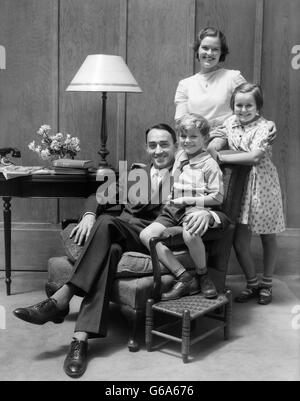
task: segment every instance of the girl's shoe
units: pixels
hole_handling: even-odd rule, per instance
[[[244,303],[250,300],[250,299],[257,298],[259,295],[259,288],[248,288],[248,287],[240,293],[237,297],[235,297],[234,301],[238,303]]]
[[[271,303],[272,299],[272,288],[270,287],[260,287],[259,291],[258,304],[265,305]]]

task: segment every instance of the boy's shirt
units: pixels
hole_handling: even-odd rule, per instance
[[[205,195],[209,195],[222,204],[224,194],[223,179],[221,170],[218,164],[207,152],[203,152],[191,158],[190,159],[183,149],[177,153],[172,172],[174,179],[172,198],[175,199],[183,196],[194,197],[200,197]]]

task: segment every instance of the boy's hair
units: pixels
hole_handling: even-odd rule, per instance
[[[252,93],[254,99],[257,107],[258,111],[260,111],[263,105],[263,94],[260,85],[247,82],[245,82],[236,87],[232,94],[230,101],[230,106],[233,111],[234,109],[235,98],[237,94],[238,93]]]
[[[163,130],[164,130],[170,133],[171,136],[174,143],[174,145],[177,141],[176,133],[175,132],[168,124],[163,123],[159,123],[147,129],[145,134],[146,142],[147,144],[148,134],[152,129]]]
[[[229,55],[229,51],[225,35],[219,30],[215,28],[211,27],[207,27],[203,29],[197,34],[197,38],[193,46],[193,49],[196,54],[196,57],[199,61],[199,57],[198,52],[200,46],[203,39],[208,36],[215,37],[219,38],[221,46],[221,55],[219,61],[221,62],[225,61],[227,53]]]
[[[209,136],[210,126],[207,120],[203,117],[199,115],[191,114],[186,114],[177,122],[176,127],[178,134],[183,133],[191,129],[198,129],[200,133],[203,137]]]

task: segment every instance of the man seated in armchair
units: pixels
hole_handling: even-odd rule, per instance
[[[158,124],[146,130],[146,149],[150,159],[150,164],[145,169],[148,175],[151,186],[148,197],[144,203],[131,201],[126,204],[120,216],[103,215],[105,206],[98,203],[95,195],[88,198],[82,219],[72,232],[75,242],[79,244],[85,242],[80,255],[74,266],[74,271],[68,282],[56,291],[50,298],[32,306],[17,308],[14,312],[15,316],[29,323],[41,325],[49,321],[56,323],[62,323],[69,312],[69,302],[75,294],[83,297],[72,340],[64,364],[64,372],[71,377],[79,377],[85,372],[87,365],[88,345],[87,338],[105,337],[107,332],[107,325],[108,311],[111,287],[116,267],[124,252],[133,251],[147,253],[147,250],[141,242],[139,236],[140,232],[146,227],[159,215],[163,204],[169,194],[170,186],[169,174],[173,165],[177,148],[176,135],[172,128],[165,124]],[[191,232],[197,230],[201,235],[207,230],[209,225],[221,227],[227,219],[223,213],[203,210],[193,214],[192,219]],[[158,194],[163,185],[168,185],[168,189],[163,188],[161,192],[165,199],[159,199]],[[159,186],[159,177],[161,182]]]

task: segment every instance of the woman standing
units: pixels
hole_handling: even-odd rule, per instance
[[[175,120],[181,119],[185,114],[190,113],[201,115],[207,119],[212,127],[222,124],[225,119],[232,115],[232,111],[230,107],[230,98],[235,88],[242,83],[246,81],[238,70],[231,70],[222,68],[221,64],[226,58],[226,56],[229,52],[225,36],[221,31],[211,27],[206,27],[197,34],[197,39],[193,47],[200,65],[200,69],[198,73],[180,81],[177,88],[175,98],[176,109]]]

